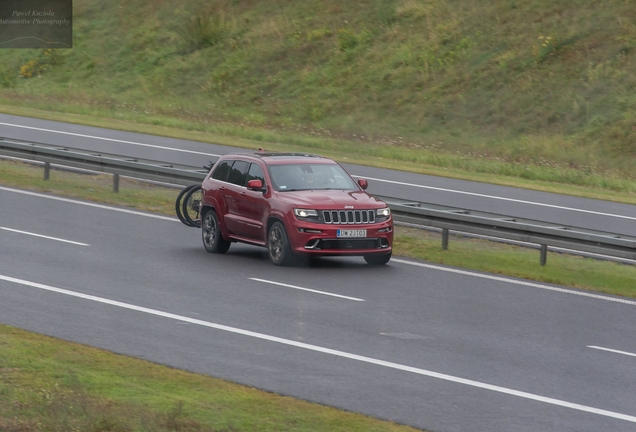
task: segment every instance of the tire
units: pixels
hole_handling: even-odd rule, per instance
[[[187,221],[182,212],[183,204],[182,200],[185,195],[191,190],[200,185],[191,185],[184,188],[178,195],[175,202],[175,211],[177,216],[182,223],[188,226],[193,226]]]
[[[201,185],[192,186],[183,197],[182,202],[182,217],[186,220],[188,225],[192,227],[201,227],[200,210],[202,199]]]
[[[221,232],[220,227],[216,213],[214,210],[210,210],[205,213],[201,222],[203,245],[207,252],[222,254],[227,252],[232,242],[223,239]]]
[[[364,259],[368,265],[382,265],[386,264],[390,261],[392,254],[392,252],[388,252],[390,253],[384,254],[383,254],[364,255]]]
[[[270,227],[267,239],[267,243],[270,259],[274,265],[281,266],[289,265],[293,263],[295,258],[290,246],[284,225],[279,220]]]

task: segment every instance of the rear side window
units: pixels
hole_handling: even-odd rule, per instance
[[[248,162],[244,161],[235,161],[230,170],[227,182],[229,182],[243,187],[246,183],[246,175],[248,166]]]
[[[212,174],[211,178],[218,180],[225,181],[227,178],[230,167],[232,163],[232,161],[224,161],[215,168],[213,173]]]
[[[262,169],[259,164],[253,163],[250,166],[247,176],[247,181],[253,180],[258,179],[256,180],[261,180],[264,186],[265,182],[264,175]]]

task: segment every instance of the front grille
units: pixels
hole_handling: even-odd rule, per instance
[[[375,210],[325,210],[323,213],[323,219],[326,224],[360,224],[375,223]]]
[[[312,248],[322,250],[337,250],[360,249],[377,249],[381,247],[378,239],[356,239],[358,240],[350,239],[326,239],[320,241]]]

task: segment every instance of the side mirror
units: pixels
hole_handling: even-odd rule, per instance
[[[254,190],[262,190],[263,188],[263,182],[259,179],[252,179],[247,182],[247,189]]]
[[[358,182],[359,186],[364,190],[366,190],[368,187],[368,181],[365,179],[359,179]]]

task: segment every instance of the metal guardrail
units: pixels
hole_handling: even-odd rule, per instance
[[[541,264],[545,265],[548,246],[635,260],[636,256],[636,237],[627,236],[606,232],[556,224],[521,218],[418,202],[391,197],[375,196],[388,204],[396,221],[442,229],[442,248],[447,249],[449,230],[517,241],[537,244],[541,246]]]
[[[45,171],[44,178],[48,180],[50,164],[55,164],[94,171],[114,174],[113,190],[118,191],[119,175],[181,185],[187,185],[201,181],[207,173],[204,169],[188,166],[138,158],[134,158],[100,152],[96,152],[61,146],[29,142],[14,139],[0,138],[0,155],[8,156],[33,161],[45,162]]]
[[[442,248],[448,248],[449,230],[541,245],[540,265],[546,264],[548,246],[621,258],[636,260],[636,238],[600,231],[591,230],[496,214],[411,201],[399,198],[376,196],[389,204],[396,221],[442,229]],[[70,167],[114,174],[113,190],[118,191],[119,175],[148,180],[184,185],[189,185],[200,182],[208,171],[194,167],[104,153],[87,151],[66,147],[0,138],[0,155],[41,162],[45,163],[45,180],[49,177],[50,163]]]

